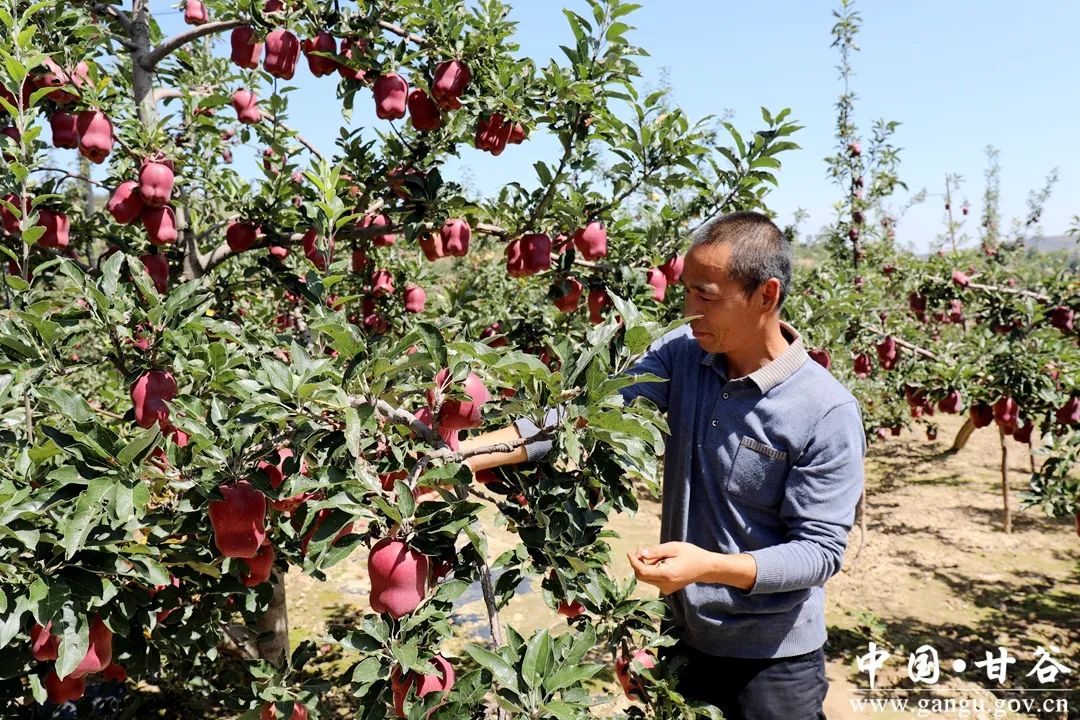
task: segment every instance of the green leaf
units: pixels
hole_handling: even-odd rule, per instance
[[[517,674],[511,665],[499,655],[473,643],[468,643],[464,649],[479,665],[491,672],[498,686],[515,690],[518,690]]]
[[[56,674],[62,679],[69,675],[79,664],[86,654],[89,648],[89,628],[85,612],[76,612],[74,607],[70,604],[64,606],[61,626],[63,630],[55,667]],[[54,623],[53,631],[58,630]]]
[[[143,431],[133,440],[125,446],[117,456],[117,461],[123,465],[135,465],[142,461],[153,445],[160,433],[158,425],[156,423],[149,428]]]
[[[597,663],[589,663],[587,664],[563,664],[545,683],[545,687],[550,693],[558,690],[582,683],[604,669],[604,665]]]
[[[530,638],[522,663],[522,677],[528,688],[536,688],[542,683],[550,669],[552,660],[551,638],[545,627]]]
[[[57,529],[61,534],[66,559],[70,560],[81,548],[103,512],[102,500],[107,492],[113,487],[111,483],[98,481],[91,483],[84,492],[80,495],[75,512],[63,519],[59,524]]]

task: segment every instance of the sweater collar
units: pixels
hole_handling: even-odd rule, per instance
[[[754,383],[763,394],[785,381],[809,359],[798,331],[784,321],[780,321],[781,331],[790,344],[788,348],[781,355],[762,367],[745,377]],[[720,356],[716,353],[706,353],[701,364],[714,367],[717,371],[726,376],[726,369],[723,362],[716,362]],[[739,378],[735,380],[744,380]]]

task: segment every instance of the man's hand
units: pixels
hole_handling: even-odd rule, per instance
[[[746,553],[734,554],[714,553],[687,542],[670,542],[638,549],[637,553],[627,553],[638,580],[658,587],[663,595],[669,595],[695,582],[724,584],[748,591],[756,585],[756,562],[752,556]]]
[[[663,595],[669,595],[705,577],[712,566],[712,553],[697,546],[686,542],[670,542],[646,548],[639,548],[637,553],[628,553],[628,557],[638,580],[658,587]]]

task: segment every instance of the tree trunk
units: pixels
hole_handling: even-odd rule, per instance
[[[270,581],[274,589],[270,605],[264,615],[260,617],[256,627],[260,636],[258,643],[261,658],[278,667],[283,666],[289,652],[289,640],[286,596],[285,577],[279,569],[274,569]]]
[[[957,434],[951,447],[947,452],[953,454],[959,452],[964,446],[975,429],[973,422],[968,418]]]
[[[1002,519],[1004,532],[1008,534],[1011,533],[1011,514],[1009,494],[1009,484],[1007,464],[1008,454],[1006,440],[1006,436],[1003,429],[999,427],[999,431],[1001,450],[1001,473],[1003,504],[1003,510]]]

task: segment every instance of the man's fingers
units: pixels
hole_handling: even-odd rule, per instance
[[[658,545],[646,547],[639,547],[637,556],[646,562],[654,562],[666,558],[675,557],[679,551],[679,543],[664,543]]]

